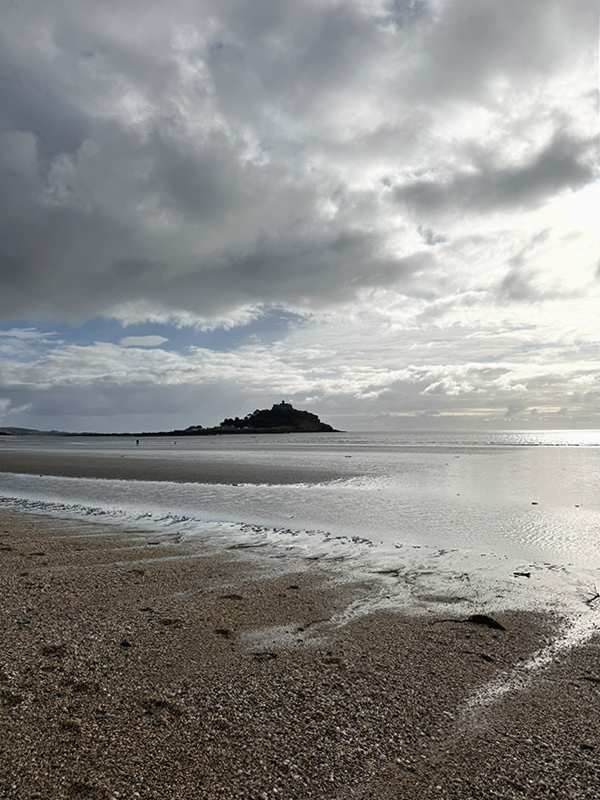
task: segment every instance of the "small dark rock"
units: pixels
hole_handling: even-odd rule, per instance
[[[268,652],[261,652],[253,654],[253,660],[260,662],[264,662],[275,659],[278,657],[276,653]]]
[[[8,690],[3,690],[0,694],[0,702],[4,707],[12,708],[17,706],[24,702],[25,698],[22,694]]]
[[[489,628],[504,631],[507,629],[503,625],[491,617],[487,615],[479,614],[474,614],[469,617],[465,621],[470,623],[484,626]]]
[[[132,647],[132,643],[128,640],[127,639],[123,639],[120,643],[120,646],[123,648],[128,648]]]
[[[181,709],[174,703],[162,698],[149,698],[141,702],[146,715],[153,715],[163,711],[167,712],[174,717],[178,717],[182,715]]]
[[[92,683],[91,684],[85,681],[80,681],[74,680],[71,685],[73,692],[80,694],[87,694],[98,690],[99,688],[98,684]]]
[[[71,733],[76,734],[81,732],[81,726],[79,722],[75,720],[67,720],[60,723],[60,730],[65,733]]]
[[[47,656],[54,656],[61,657],[66,654],[66,646],[63,642],[62,644],[50,645],[46,645],[42,646],[41,651],[42,655]]]
[[[86,798],[86,800],[108,800],[110,794],[108,790],[85,781],[76,781],[70,784],[70,788],[69,796],[73,798]]]
[[[183,627],[183,621],[179,619],[175,618],[161,618],[160,621],[161,624],[166,627],[179,628]]]

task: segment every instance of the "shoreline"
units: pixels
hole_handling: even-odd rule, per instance
[[[509,693],[490,706],[469,708],[468,702],[488,684],[526,661],[553,638],[557,621],[532,611],[494,614],[507,631],[451,620],[380,611],[336,627],[329,621],[372,590],[368,583],[342,584],[333,581],[327,567],[318,562],[299,572],[274,571],[233,551],[217,554],[197,544],[89,523],[0,511],[0,557],[2,649],[0,653],[0,796],[10,799],[115,798],[306,798],[386,798],[596,797],[599,783],[600,724],[595,713],[600,679],[598,636],[562,655],[522,691]]]

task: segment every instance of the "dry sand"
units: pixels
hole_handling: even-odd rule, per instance
[[[489,709],[464,715],[464,703],[475,691],[534,652],[552,635],[554,621],[537,614],[509,613],[498,615],[506,632],[468,623],[378,613],[336,628],[327,623],[354,598],[368,595],[369,585],[334,585],[320,563],[292,574],[268,577],[268,565],[242,558],[238,550],[217,556],[175,539],[159,542],[154,536],[6,511],[0,513],[0,798],[60,798],[188,800],[192,798],[461,798],[597,798],[600,794],[600,666],[597,640],[565,656],[523,691],[511,694]],[[288,626],[280,639],[268,629],[279,625]]]

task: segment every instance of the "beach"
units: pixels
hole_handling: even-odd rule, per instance
[[[348,465],[345,469],[322,466],[318,468],[297,465],[265,463],[260,465],[241,463],[230,457],[216,461],[210,458],[191,461],[163,460],[147,457],[130,446],[124,453],[115,455],[110,452],[95,453],[94,458],[90,458],[89,452],[69,452],[67,457],[64,452],[25,452],[1,450],[2,471],[19,474],[60,476],[78,478],[160,481],[187,483],[218,484],[244,483],[261,484],[291,484],[305,481],[316,482],[351,476],[353,472]]]
[[[491,702],[473,703],[486,687],[517,669],[551,641],[561,622],[550,614],[506,610],[492,616],[505,631],[468,621],[448,603],[447,613],[416,616],[392,609],[354,617],[344,611],[373,591],[371,581],[343,582],[332,567],[318,560],[288,572],[280,559],[255,551],[252,557],[235,545],[221,553],[173,534],[159,537],[153,532],[5,510],[0,513],[1,647],[0,654],[0,798],[84,798],[264,798],[597,798],[600,783],[599,644],[597,637],[561,654],[522,685]]]

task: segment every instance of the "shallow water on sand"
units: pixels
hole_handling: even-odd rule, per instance
[[[177,531],[187,538],[197,537],[221,547],[266,544],[291,557],[341,559],[352,569],[378,573],[387,586],[379,601],[438,609],[441,604],[465,602],[483,607],[549,607],[594,610],[590,602],[600,581],[600,433],[575,431],[456,434],[343,434],[205,437],[178,440],[111,438],[10,437],[0,441],[0,503],[6,506],[138,526],[157,533]],[[113,479],[60,477],[60,465],[115,465]],[[8,472],[23,455],[52,475]],[[137,464],[141,475],[143,464],[151,465],[166,480],[135,480]],[[302,479],[293,481],[294,469]],[[286,480],[277,482],[278,470]]]

